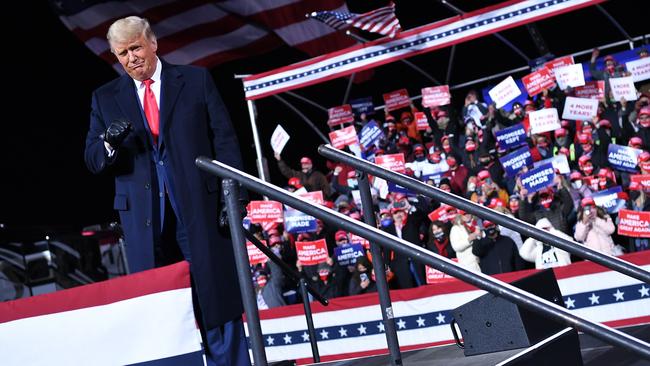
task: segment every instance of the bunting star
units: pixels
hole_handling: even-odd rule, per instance
[[[320,333],[322,339],[329,339],[328,333],[327,331],[323,329]]]
[[[383,322],[379,322],[377,326],[378,327],[378,331],[380,332],[384,332],[385,330],[385,328]]]
[[[302,335],[303,340],[304,342],[308,342],[309,340],[309,334],[306,332],[305,331]]]
[[[616,301],[624,301],[624,292],[621,292],[618,288],[616,292],[612,294],[615,298]]]
[[[598,304],[599,304],[599,296],[595,295],[595,293],[591,293],[593,294],[588,298],[591,302],[591,305]]]
[[[292,343],[292,337],[287,334],[286,334],[284,338],[283,337],[285,344],[289,344]]]
[[[340,337],[347,337],[347,329],[346,329],[342,327],[337,331],[340,333]]]
[[[421,318],[423,317],[418,317],[418,319],[416,319],[416,320],[418,327],[422,327],[425,326],[425,319]]]
[[[357,327],[357,329],[359,333],[359,335],[366,334],[366,329],[367,329],[362,323],[358,329]]]
[[[574,300],[569,297],[565,301],[567,309],[574,308],[575,308],[575,300]]]
[[[436,318],[438,322],[438,324],[442,324],[445,323],[445,316],[441,313],[440,312]]]
[[[639,290],[638,290],[640,294],[641,297],[650,296],[650,288],[648,288],[643,285],[642,286]]]
[[[398,323],[397,321],[398,329],[405,329],[406,327],[406,323],[403,319],[399,319]]]
[[[265,340],[267,340],[267,344],[270,345],[274,345],[274,338],[270,336],[267,336],[269,337]]]

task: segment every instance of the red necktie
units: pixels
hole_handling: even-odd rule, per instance
[[[159,111],[155,96],[151,88],[151,84],[155,82],[151,78],[143,81],[146,87],[144,97],[143,107],[146,118],[151,132],[154,138],[156,142],[159,134]]]

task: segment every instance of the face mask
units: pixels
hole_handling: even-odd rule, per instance
[[[319,276],[322,281],[326,281],[330,273],[330,270],[328,269],[323,269],[319,270]]]
[[[643,127],[648,128],[646,127],[650,127],[650,118],[638,118],[639,124]]]
[[[519,108],[518,108],[514,110],[514,114],[517,116],[520,116],[522,114],[522,110]]]
[[[451,146],[449,144],[445,144],[444,146],[443,144],[443,150],[447,153],[449,153],[451,150]]]
[[[541,205],[545,208],[548,209],[550,208],[553,201],[553,198],[551,197],[547,197],[549,198],[541,199],[540,201]]]
[[[590,144],[583,144],[582,147],[583,151],[587,153],[591,152],[592,149],[592,145]]]
[[[559,145],[564,146],[566,143],[566,137],[557,137],[556,140],[558,144]]]
[[[357,187],[358,183],[357,179],[347,179],[347,183],[348,187],[352,188]]]
[[[605,179],[601,179],[599,182],[599,186],[602,190],[603,189],[607,186],[607,181]]]
[[[490,164],[491,160],[481,160],[479,161],[481,166],[488,166]]]
[[[513,212],[517,212],[519,208],[519,201],[511,201],[509,205],[510,210]]]
[[[572,182],[572,187],[575,189],[579,189],[581,188],[583,183],[582,182],[581,180],[577,180]]]
[[[468,184],[468,191],[471,192],[475,191],[476,189],[476,184],[472,183]]]
[[[615,69],[615,65],[611,64],[609,64],[608,66],[607,64],[607,70],[611,73],[612,71],[613,73]]]
[[[422,154],[418,153],[417,155],[416,153],[415,159],[416,161],[421,162],[425,160],[425,156]]]
[[[257,280],[257,284],[259,288],[263,288],[266,285],[267,281],[266,277],[264,276],[259,276]]]
[[[434,233],[434,235],[435,239],[439,241],[443,240],[443,239],[445,235],[446,234],[442,231],[441,231]]]
[[[496,235],[495,234],[497,233],[497,229],[495,227],[491,227],[486,229],[485,230],[486,235],[491,237]]]
[[[536,145],[540,148],[545,149],[548,147],[548,143],[546,142],[540,142]]]
[[[386,219],[381,219],[380,224],[381,226],[385,228],[391,226],[393,222],[393,219],[391,218],[384,218]]]
[[[584,166],[582,169],[585,174],[587,176],[592,174],[593,170],[593,166],[589,165],[591,166]]]

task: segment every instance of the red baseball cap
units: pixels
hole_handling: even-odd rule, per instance
[[[570,179],[571,181],[578,180],[582,179],[583,177],[581,173],[577,171],[575,171],[570,174]]]
[[[642,108],[641,109],[638,114],[638,116],[645,115],[650,115],[650,107],[647,106]]]
[[[335,240],[337,241],[345,239],[346,240],[348,239],[347,234],[347,232],[343,230],[340,230],[335,233]]]
[[[493,227],[497,225],[491,221],[487,220],[484,220],[483,222],[483,226],[484,228]]]
[[[593,198],[591,197],[586,197],[581,200],[581,207],[591,206],[595,206],[595,202]]]
[[[578,160],[579,165],[583,165],[587,163],[587,162],[591,162],[591,156],[589,155],[582,155]]]
[[[605,119],[599,121],[599,126],[602,127],[609,129],[613,128],[609,120]]]
[[[474,141],[470,140],[468,140],[465,144],[465,148],[468,152],[472,152],[476,150],[476,144]]]
[[[483,170],[478,173],[478,177],[480,180],[484,180],[488,178],[490,178],[490,174],[488,170]]]
[[[637,136],[633,136],[635,137],[631,137],[629,141],[629,146],[637,148],[641,148],[643,144],[643,140],[639,137]]]
[[[578,135],[578,140],[580,144],[590,144],[591,142],[591,136],[587,134],[582,133]]]
[[[312,164],[312,160],[308,157],[302,157],[300,161],[301,164]]]
[[[559,128],[554,131],[555,137],[563,137],[567,135],[567,130],[563,128]]]

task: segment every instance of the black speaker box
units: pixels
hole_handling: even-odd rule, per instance
[[[514,349],[528,347],[566,328],[566,326],[553,321],[518,306],[504,299],[488,293],[474,300],[459,307],[452,311],[453,316],[460,329],[463,340],[465,356],[475,355]],[[552,269],[548,269],[511,283],[516,287],[564,307],[563,299]]]

